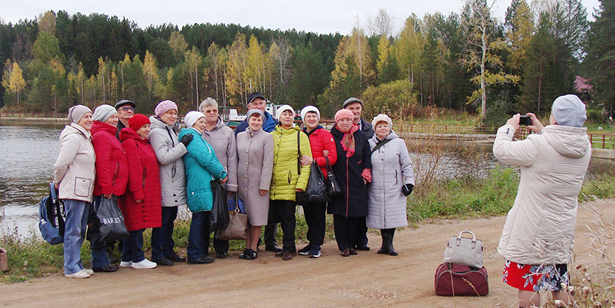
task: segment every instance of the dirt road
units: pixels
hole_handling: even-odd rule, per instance
[[[257,260],[249,261],[237,259],[239,252],[232,252],[229,258],[207,265],[194,265],[180,264],[170,267],[161,267],[151,270],[120,269],[117,273],[98,273],[86,280],[67,279],[60,275],[34,279],[24,283],[0,285],[0,307],[7,307],[132,307],[147,306],[174,307],[268,307],[278,306],[307,307],[515,307],[517,292],[500,281],[504,261],[495,251],[505,217],[491,219],[455,220],[441,220],[396,232],[394,244],[400,256],[377,255],[375,249],[380,243],[379,234],[369,233],[372,251],[345,258],[340,256],[334,241],[324,244],[322,257],[317,260],[298,255],[286,263],[269,252],[261,251]],[[440,297],[435,295],[433,284],[435,270],[442,261],[443,252],[449,237],[465,229],[471,230],[485,243],[484,264],[490,275],[490,294],[485,297]],[[587,225],[591,225],[593,217],[586,207],[592,205],[601,209],[606,220],[611,222],[615,217],[615,199],[581,204],[579,211],[575,249],[576,262],[588,261]]]

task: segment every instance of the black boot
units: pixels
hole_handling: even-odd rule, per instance
[[[381,229],[382,244],[380,249],[376,252],[379,254],[389,254],[389,248],[387,244],[387,229]]]
[[[395,230],[396,229],[390,229],[388,230],[387,249],[389,252],[390,256],[397,256],[398,254],[395,250],[393,246],[393,241]]]

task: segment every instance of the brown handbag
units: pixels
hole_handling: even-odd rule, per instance
[[[0,272],[5,272],[9,271],[7,253],[5,249],[0,247]]]
[[[226,228],[220,230],[216,233],[215,238],[221,240],[229,240],[236,239],[245,240],[247,237],[248,220],[248,216],[240,211],[237,201],[238,198],[235,198],[235,210],[229,214],[229,222]]]

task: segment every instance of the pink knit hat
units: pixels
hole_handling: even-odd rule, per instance
[[[157,105],[155,109],[155,116],[160,117],[165,113],[170,110],[178,110],[177,104],[170,100],[164,100]]]
[[[342,109],[338,111],[337,111],[334,118],[336,123],[340,120],[344,118],[354,119],[354,115],[353,112],[347,109]]]

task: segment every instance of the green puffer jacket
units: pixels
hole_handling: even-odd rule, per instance
[[[285,129],[278,125],[275,130],[271,132],[274,142],[274,162],[270,193],[270,200],[281,200],[296,201],[296,187],[305,190],[307,186],[310,172],[310,165],[303,166],[299,176],[298,165],[298,153],[297,134],[300,134],[300,140],[301,154],[312,157],[309,139],[307,135],[301,131],[297,126],[289,129]]]
[[[179,140],[185,135],[190,134],[194,136],[192,142],[190,142],[187,148],[188,152],[183,157],[187,182],[186,186],[187,190],[187,201],[190,211],[194,213],[212,210],[213,202],[213,195],[210,182],[214,178],[219,180],[224,178],[228,175],[218,160],[213,147],[203,140],[201,133],[193,128],[189,128],[180,130]]]

